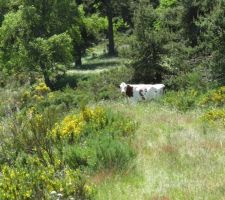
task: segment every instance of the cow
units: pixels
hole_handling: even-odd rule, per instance
[[[134,102],[140,101],[143,100],[150,100],[155,99],[161,96],[162,96],[165,86],[164,84],[127,84],[123,82],[120,85],[120,87],[121,93],[126,95]]]

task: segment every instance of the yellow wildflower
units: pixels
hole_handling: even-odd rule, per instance
[[[58,136],[57,135],[61,138],[65,138],[71,136],[71,135],[76,137],[77,138],[79,137],[84,127],[85,122],[84,121],[82,116],[72,115],[68,115],[63,119],[61,123],[57,123],[51,132],[51,135],[54,137]]]

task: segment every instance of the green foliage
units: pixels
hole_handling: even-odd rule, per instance
[[[92,187],[85,184],[84,176],[81,175],[80,171],[76,171],[66,168],[62,171],[60,171],[53,166],[49,164],[47,166],[42,163],[37,156],[31,156],[26,155],[22,156],[20,161],[19,159],[14,167],[6,165],[2,166],[2,174],[3,176],[0,180],[0,195],[1,199],[30,199],[43,198],[50,199],[52,191],[55,191],[61,194],[64,198],[69,198],[73,197],[81,199],[92,199],[93,197],[94,191]],[[89,191],[86,189],[89,188]]]
[[[129,144],[125,138],[130,138],[133,134],[137,128],[137,124],[120,114],[116,114],[109,110],[105,110],[99,107],[95,108],[96,109],[85,108],[79,115],[75,116],[67,115],[58,127],[62,130],[57,133],[58,135],[58,139],[60,138],[64,140],[66,135],[72,136],[72,132],[78,136],[74,137],[72,141],[70,138],[70,145],[63,148],[64,159],[67,164],[73,169],[82,168],[86,168],[92,171],[97,169],[104,168],[115,168],[122,169],[126,168],[129,162],[134,156],[134,152]],[[74,123],[74,120],[78,119],[79,117],[80,123]],[[54,130],[50,133],[55,135]],[[77,145],[81,142],[81,146]],[[73,141],[74,144],[71,143]]]
[[[201,91],[205,91],[216,86],[216,83],[212,81],[212,77],[207,73],[211,73],[208,71],[204,71],[200,69],[195,69],[195,70],[188,72],[183,72],[181,71],[179,72],[175,75],[168,76],[165,82],[168,87],[169,88],[175,90],[185,90],[189,88],[193,88],[193,89]]]
[[[87,168],[92,169],[90,170],[96,169],[96,162],[97,160],[95,147],[92,148],[92,147],[85,145],[80,146],[76,145],[71,145],[63,148],[64,160],[67,165],[72,169],[79,169],[77,168],[83,169]]]
[[[121,95],[118,89],[119,86],[122,81],[127,81],[131,80],[133,74],[132,69],[125,67],[120,67],[97,74],[92,75],[88,80],[82,81],[78,83],[78,86],[76,91],[79,96],[80,101],[83,101],[84,104],[88,102],[94,101],[105,100],[109,100],[107,99],[113,100],[118,99]]]
[[[224,87],[216,88],[218,89],[211,89],[207,91],[206,91],[204,87],[203,88],[195,87],[189,87],[185,88],[184,86],[183,90],[181,89],[178,91],[168,91],[165,96],[164,96],[162,101],[166,104],[170,104],[169,105],[174,107],[181,111],[186,111],[190,110],[194,108],[209,108],[211,109],[217,107],[223,108],[225,104],[225,91]]]
[[[77,95],[73,89],[69,88],[65,88],[64,90],[60,91],[56,91],[48,93],[48,95],[44,98],[37,102],[37,107],[39,110],[43,110],[47,107],[52,106],[59,106],[67,110],[71,109],[72,108],[78,107],[79,103]]]
[[[206,112],[205,112],[201,118],[204,122],[209,123],[215,125],[220,125],[225,126],[225,111],[224,107],[223,109],[219,108],[221,109],[216,108],[218,109],[212,109]]]
[[[79,8],[80,13],[82,17],[82,19],[86,28],[86,29],[88,36],[89,37],[93,37],[99,39],[100,39],[101,33],[105,32],[107,30],[108,22],[106,18],[107,17],[102,17],[98,12],[90,15],[87,15],[86,17],[83,5],[80,5]]]
[[[196,105],[199,97],[199,92],[196,90],[192,89],[188,89],[186,90],[181,90],[177,92],[173,91],[167,92],[164,98],[163,97],[163,102],[166,104],[168,104],[173,107],[174,107],[179,110],[184,112],[189,110],[195,108]]]
[[[220,88],[208,91],[201,99],[200,104],[205,107],[214,106],[219,107],[223,107],[225,104],[225,87],[223,86],[224,87],[220,87]]]
[[[97,163],[98,168],[107,169],[116,168],[121,170],[126,168],[129,164],[129,163],[134,156],[134,152],[131,148],[127,143],[122,141],[116,140],[111,136],[109,136],[105,135],[105,136],[100,137],[97,144],[95,144],[96,151]]]
[[[207,10],[208,11],[206,15],[202,17],[201,18],[198,24],[201,28],[203,30],[204,30],[201,35],[201,39],[203,48],[203,51],[206,55],[206,62],[203,63],[209,68],[212,69],[212,74],[213,74],[215,79],[216,79],[221,83],[219,84],[224,84],[225,80],[224,79],[224,56],[223,58],[224,52],[224,41],[225,35],[223,31],[225,27],[225,21],[223,17],[225,14],[224,10],[225,6],[224,2],[220,0],[219,0],[211,2],[212,5],[209,4]]]
[[[24,1],[20,2],[20,6],[17,10],[13,10],[6,14],[0,30],[0,35],[1,58],[4,69],[5,68],[12,72],[15,70],[32,70],[40,72],[43,76],[46,84],[52,89],[54,89],[54,78],[63,70],[59,68],[59,65],[66,64],[72,61],[72,50],[73,48],[72,43],[76,45],[81,42],[79,25],[80,27],[79,13],[76,5],[73,1],[69,0],[55,3],[52,1],[45,2],[45,1],[34,2]]]
[[[177,2],[177,0],[161,0],[160,3],[160,7],[165,8],[171,7],[175,5]]]
[[[67,33],[61,33],[63,34],[54,35],[48,38],[47,40],[42,38],[37,38],[32,42],[30,43],[31,49],[31,50],[36,57],[35,59],[37,62],[36,64],[41,66],[43,62],[44,63],[48,65],[51,65],[54,60],[55,64],[62,63],[66,64],[71,61],[71,52],[70,52],[72,47],[71,44],[72,41],[70,37]]]
[[[0,41],[1,53],[2,67],[10,71],[14,68],[16,70],[24,67],[28,63],[24,63],[27,59],[27,52],[25,46],[25,44],[23,40],[21,40],[21,37],[25,37],[28,27],[26,23],[23,21],[22,16],[22,11],[20,10],[16,12],[10,12],[6,14],[3,22],[1,27],[0,28]]]
[[[119,19],[115,19],[114,25],[114,29],[117,33],[119,30],[128,29],[129,28],[128,24],[125,22],[123,18],[117,18]]]
[[[93,199],[95,194],[95,190],[93,186],[87,183],[86,173],[92,173],[103,168],[113,168],[122,170],[127,167],[128,163],[134,156],[134,151],[129,140],[132,136],[137,126],[134,122],[121,114],[117,114],[102,107],[90,108],[86,107],[81,110],[73,110],[73,112],[67,113],[73,104],[73,99],[76,103],[76,97],[71,94],[76,91],[67,88],[64,92],[52,92],[42,81],[38,81],[31,89],[24,87],[21,91],[17,91],[15,100],[20,102],[17,110],[11,111],[8,115],[3,115],[4,119],[0,124],[1,145],[0,152],[0,167],[2,174],[0,178],[0,195],[1,199],[30,199],[39,198],[52,199],[54,194],[58,195],[62,194],[64,198],[89,199]],[[15,97],[11,95],[4,95],[5,101],[1,103],[8,105],[7,99]],[[109,149],[111,143],[113,147]]]
[[[133,66],[135,71],[134,75],[134,79],[139,82],[158,82],[162,80],[162,75],[164,71],[161,65],[161,56],[165,53],[165,49],[163,47],[166,37],[163,32],[160,32],[154,28],[158,17],[157,13],[150,4],[146,0],[142,0],[139,4],[134,20],[135,20],[135,34],[136,38],[133,45],[133,52],[134,50],[133,61],[134,59]]]

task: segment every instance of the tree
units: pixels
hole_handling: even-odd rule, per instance
[[[134,24],[135,29],[134,32],[135,36],[135,40],[133,45],[133,49],[132,49],[134,53],[133,58],[133,66],[135,70],[135,74],[134,78],[136,82],[142,82],[149,83],[160,82],[162,79],[162,74],[165,72],[161,64],[161,60],[162,56],[165,52],[164,45],[166,41],[166,35],[162,32],[157,29],[157,21],[159,16],[148,0],[141,0],[139,4],[135,13]]]
[[[4,16],[7,12],[8,9],[7,2],[6,0],[2,0],[1,2],[0,0],[0,27],[1,25],[1,24],[4,18]]]
[[[93,13],[98,11],[101,12],[102,15],[107,17],[108,25],[107,37],[108,39],[108,54],[111,55],[111,56],[116,54],[114,37],[113,22],[113,18],[116,16],[120,16],[125,18],[126,19],[131,23],[131,12],[129,9],[131,5],[132,0],[95,0],[91,1],[87,0],[83,0],[83,2],[86,8],[87,12]],[[130,17],[127,18],[127,16],[130,16]]]
[[[107,30],[107,19],[104,17],[100,16],[100,14],[101,13],[97,12],[90,14],[85,13],[84,7],[81,3],[79,6],[79,10],[81,22],[80,31],[81,32],[80,36],[81,36],[79,45],[76,45],[76,52],[78,52],[78,53],[75,58],[75,63],[77,67],[81,66],[82,64],[81,58],[84,54],[87,48],[93,45],[93,43],[96,43],[102,36],[101,34]]]
[[[81,39],[80,32],[80,18],[76,3],[72,0],[57,1],[51,0],[21,0],[19,9],[15,11],[13,10],[7,13],[0,29],[0,41],[1,55],[5,68],[16,71],[27,70],[31,70],[40,71],[44,78],[45,82],[51,89],[55,89],[54,81],[62,70],[62,66],[70,63],[72,59],[72,54],[74,50],[76,54],[76,46],[80,44]]]
[[[221,85],[225,85],[225,57],[224,59],[225,50],[225,2],[221,0],[215,0],[217,1],[210,2],[206,2],[204,9],[204,15],[200,18],[199,25],[201,29],[201,38],[200,38],[202,49],[202,54],[206,56],[205,57],[203,61],[202,60],[203,65],[208,67],[211,70],[214,77]]]

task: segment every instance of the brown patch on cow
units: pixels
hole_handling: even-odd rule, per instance
[[[126,94],[128,97],[133,97],[133,87],[129,85],[127,85]]]
[[[141,89],[140,91],[139,89],[139,95],[141,96],[142,100],[146,100],[145,99],[143,92],[145,92]]]

